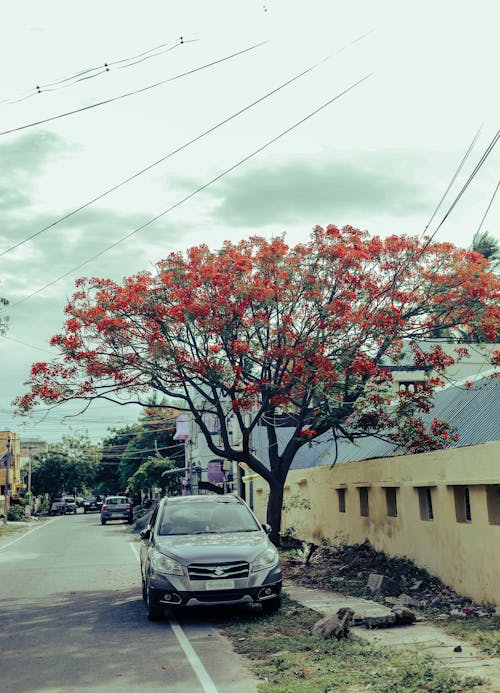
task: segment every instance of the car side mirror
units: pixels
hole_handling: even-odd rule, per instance
[[[142,540],[146,540],[150,538],[151,534],[151,529],[148,527],[140,532],[140,537]]]
[[[271,533],[272,529],[270,525],[266,523],[263,523],[262,526],[264,530],[268,535]]]

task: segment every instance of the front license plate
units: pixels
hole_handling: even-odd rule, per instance
[[[213,580],[205,583],[205,590],[221,590],[234,589],[234,580]]]

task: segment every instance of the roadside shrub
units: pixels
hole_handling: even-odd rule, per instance
[[[25,505],[12,505],[9,509],[8,515],[7,517],[8,521],[22,521],[26,520],[25,509]]]

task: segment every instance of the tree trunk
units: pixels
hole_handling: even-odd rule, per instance
[[[284,482],[274,479],[269,483],[270,487],[270,491],[267,508],[267,523],[271,526],[270,539],[277,547],[280,542],[281,517],[284,491]]]

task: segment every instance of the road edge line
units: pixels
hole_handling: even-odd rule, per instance
[[[14,539],[9,542],[0,545],[0,551],[1,551],[9,546],[16,543],[32,533],[39,530],[55,521],[55,520],[60,518],[53,518],[45,522],[40,525],[29,530],[20,536]]]
[[[218,690],[214,683],[188,639],[177,620],[172,615],[169,619],[169,624],[177,640],[200,683],[203,689],[204,693],[218,693]],[[128,543],[137,560],[140,560],[138,551],[132,542]]]

